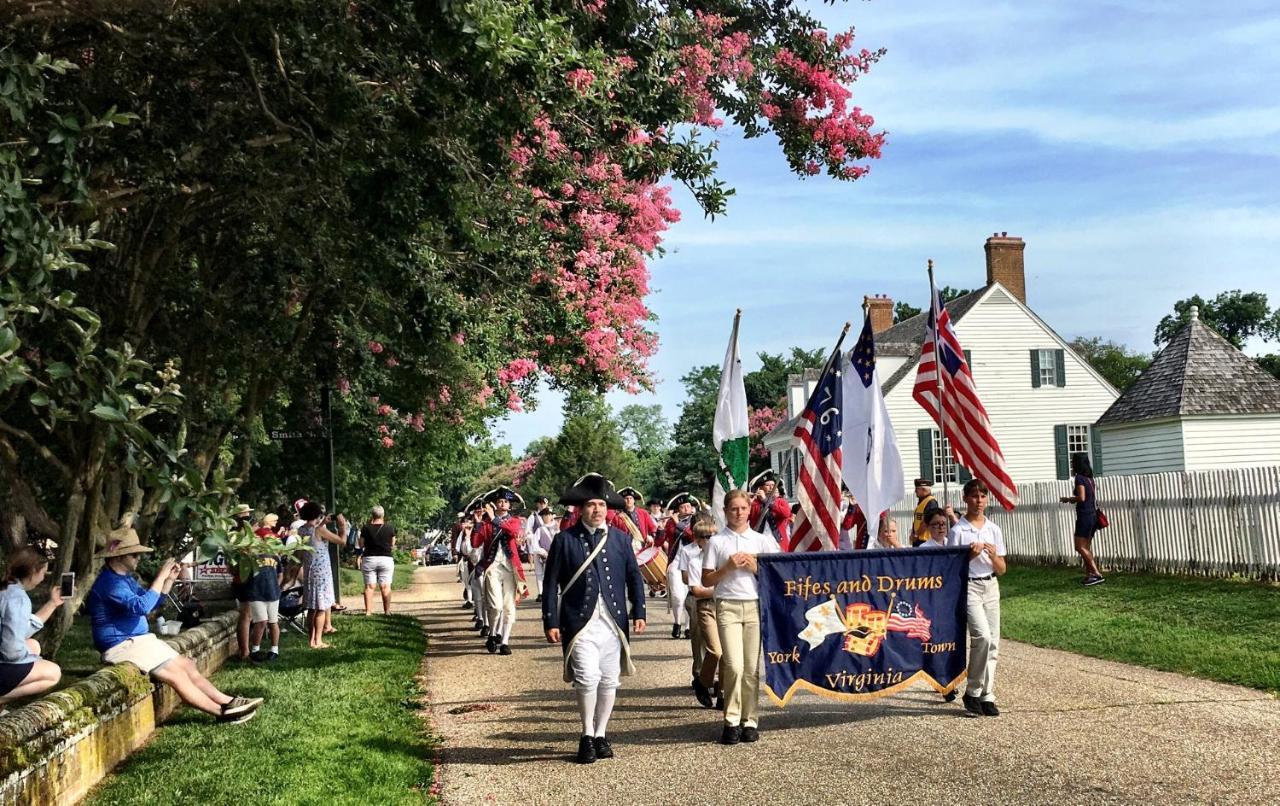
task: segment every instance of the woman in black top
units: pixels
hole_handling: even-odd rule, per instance
[[[1082,558],[1086,574],[1082,584],[1090,586],[1104,582],[1092,551],[1092,540],[1097,530],[1097,515],[1098,511],[1094,481],[1094,475],[1088,455],[1084,453],[1076,453],[1071,458],[1074,495],[1062,497],[1059,502],[1075,504],[1076,510],[1076,521],[1073,540],[1075,550]]]

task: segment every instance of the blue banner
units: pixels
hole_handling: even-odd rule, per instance
[[[945,694],[959,684],[966,670],[966,630],[967,548],[934,548],[760,555],[758,559],[762,639],[767,690],[776,705],[785,706],[799,689],[835,699],[864,700],[892,694],[920,680]]]

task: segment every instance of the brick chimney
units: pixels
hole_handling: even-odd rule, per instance
[[[884,294],[874,296],[864,296],[864,305],[869,312],[873,334],[878,334],[892,326],[894,317],[894,304],[892,299]]]
[[[997,281],[1024,304],[1026,304],[1026,291],[1023,253],[1026,245],[1021,237],[1009,236],[1007,232],[998,232],[987,239],[985,244],[987,275],[987,285]]]

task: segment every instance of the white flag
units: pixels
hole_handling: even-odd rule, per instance
[[[863,511],[872,532],[878,527],[879,515],[903,496],[905,490],[902,461],[885,403],[876,366],[874,338],[868,314],[858,342],[845,364],[842,380],[843,404],[843,438],[842,475],[846,485]]]
[[[843,633],[847,628],[841,611],[834,598],[811,608],[804,613],[808,624],[797,636],[808,643],[810,650],[815,649],[824,642],[829,635]]]
[[[726,491],[733,489],[745,489],[749,471],[749,423],[743,373],[738,351],[738,331],[741,312],[735,314],[731,336],[722,368],[717,404],[713,424],[713,445],[716,451],[718,464],[712,495],[712,511],[718,522],[724,524],[723,504]]]

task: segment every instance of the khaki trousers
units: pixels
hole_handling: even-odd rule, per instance
[[[710,598],[694,600],[690,595],[692,635],[694,644],[694,674],[704,686],[711,688],[714,684],[721,659],[722,653],[717,623],[715,599]]]
[[[1000,593],[998,580],[994,578],[987,580],[969,580],[967,594],[967,616],[970,647],[966,695],[994,703],[994,684],[1000,640]]]
[[[716,600],[716,618],[722,653],[720,668],[721,684],[725,699],[725,724],[731,726],[758,727],[761,642],[758,600]]]

